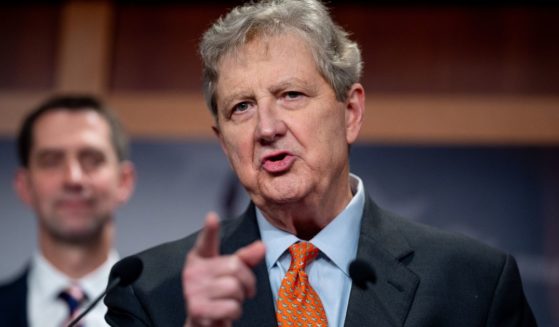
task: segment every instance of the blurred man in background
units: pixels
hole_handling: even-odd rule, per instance
[[[37,219],[38,249],[21,275],[11,282],[0,287],[0,323],[6,326],[64,326],[85,306],[105,288],[110,268],[119,258],[113,247],[115,230],[114,217],[115,210],[129,199],[135,186],[135,170],[129,159],[128,140],[124,130],[114,114],[97,99],[91,96],[69,95],[54,97],[45,102],[26,116],[20,129],[17,142],[20,165],[15,177],[14,186],[21,200],[33,210]],[[103,317],[107,308],[101,305],[96,307],[83,322],[85,326],[106,326]]]

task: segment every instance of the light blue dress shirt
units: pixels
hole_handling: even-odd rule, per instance
[[[311,284],[321,299],[325,310],[329,326],[343,326],[345,320],[351,287],[351,281],[348,271],[349,263],[356,257],[361,221],[365,199],[363,184],[359,177],[350,174],[350,179],[353,197],[345,209],[310,241],[314,245],[320,250],[319,256],[307,266],[306,270]],[[263,242],[266,246],[266,262],[275,304],[277,300],[277,294],[283,278],[290,266],[291,258],[288,249],[290,245],[300,240],[295,236],[277,228],[270,224],[261,211],[256,209],[257,220]]]

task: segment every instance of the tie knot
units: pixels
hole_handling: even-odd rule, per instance
[[[73,315],[81,304],[85,301],[87,297],[81,287],[74,284],[59,293],[59,298],[65,301],[68,306],[70,315]]]
[[[319,250],[314,245],[309,242],[299,242],[294,244],[289,247],[289,251],[292,257],[290,270],[294,269],[299,270],[301,269],[304,270],[308,264],[318,256]]]

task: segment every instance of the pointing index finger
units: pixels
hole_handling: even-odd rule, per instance
[[[218,215],[214,212],[209,212],[206,217],[203,229],[200,232],[197,238],[194,250],[200,257],[207,257],[205,258],[213,257],[219,255],[219,248],[220,244],[219,237],[219,229],[220,225]]]

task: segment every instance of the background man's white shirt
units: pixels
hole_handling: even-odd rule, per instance
[[[96,270],[82,278],[78,280],[74,280],[66,276],[49,263],[40,253],[36,253],[32,258],[28,280],[28,298],[27,302],[28,314],[28,321],[31,327],[60,327],[64,323],[68,316],[68,306],[64,301],[58,298],[59,293],[73,283],[78,284],[88,296],[88,300],[81,307],[78,311],[80,314],[86,306],[106,288],[111,267],[118,261],[119,257],[114,249],[109,255],[108,260]],[[107,309],[102,300],[82,321],[84,326],[89,327],[108,326],[104,319]]]

